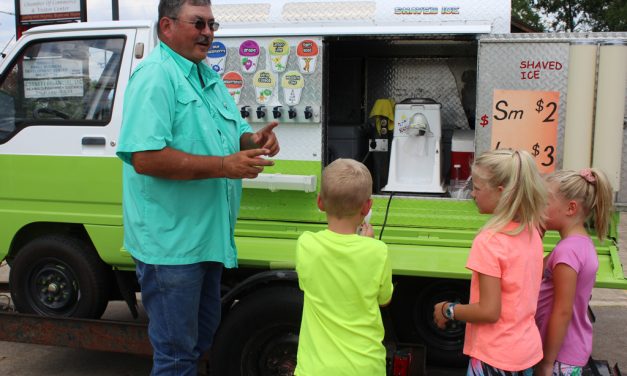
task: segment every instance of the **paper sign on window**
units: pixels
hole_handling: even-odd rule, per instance
[[[81,97],[84,95],[83,80],[79,78],[75,79],[71,77],[66,79],[55,79],[33,80],[25,80],[24,83],[25,98],[45,98],[68,97]]]
[[[81,77],[83,74],[83,60],[77,60],[67,59],[61,58],[47,59],[40,59],[26,60],[23,62],[24,76],[25,79],[57,78],[62,77]]]

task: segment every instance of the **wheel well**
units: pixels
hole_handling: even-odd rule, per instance
[[[222,314],[226,315],[237,301],[244,299],[247,295],[266,288],[276,286],[285,286],[298,288],[298,282],[295,270],[276,270],[250,269],[242,268],[240,269],[226,269],[222,281],[223,285],[222,300]]]
[[[22,227],[16,234],[12,240],[7,258],[10,262],[14,258],[19,250],[28,242],[36,238],[47,235],[64,235],[79,239],[89,244],[93,247],[93,244],[84,227],[80,224],[66,223],[42,222],[35,222]]]

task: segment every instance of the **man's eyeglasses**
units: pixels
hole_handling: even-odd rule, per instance
[[[204,27],[207,26],[210,30],[216,32],[219,28],[220,24],[217,22],[209,20],[206,21],[202,19],[197,19],[194,21],[181,20],[181,19],[174,17],[170,17],[171,19],[176,20],[194,25],[194,26],[197,30],[202,31],[206,28]]]

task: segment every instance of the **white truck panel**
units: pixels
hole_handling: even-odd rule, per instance
[[[365,1],[361,0],[323,1],[284,0],[274,1],[253,0],[243,3],[237,0],[214,0],[213,11],[216,18],[224,27],[224,35],[298,35],[315,33],[320,35],[381,34],[442,33],[474,33],[481,32],[502,33],[509,32],[511,5],[510,1],[488,0],[479,2],[471,0],[459,0],[452,4],[447,4],[437,0],[412,1],[408,0],[383,0]]]

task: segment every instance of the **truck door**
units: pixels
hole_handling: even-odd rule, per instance
[[[3,200],[38,201],[44,206],[66,201],[78,205],[90,203],[106,203],[104,213],[120,213],[121,190],[119,164],[115,157],[115,141],[120,127],[122,99],[117,93],[123,92],[130,70],[130,58],[123,59],[125,49],[131,51],[135,36],[135,30],[124,30],[104,37],[103,32],[83,32],[79,38],[75,33],[60,33],[54,38],[36,39],[31,36],[21,42],[22,48],[4,65],[0,79],[0,163],[3,181],[11,182],[0,187],[0,196]],[[67,206],[67,210],[85,212],[85,208]],[[121,224],[121,218],[115,218],[115,224]],[[43,213],[46,207],[39,207]]]
[[[5,59],[0,66],[0,213],[3,219],[0,234],[0,258],[6,257],[15,236],[30,224],[57,223],[102,226],[119,232],[106,237],[116,245],[112,253],[118,254],[122,238],[121,191],[121,163],[115,156],[115,145],[121,121],[122,107],[122,95],[130,74],[136,33],[135,29],[81,31],[79,37],[76,31],[62,31],[30,32],[21,39],[13,54]],[[100,255],[104,260],[113,263],[112,256]]]
[[[2,63],[0,79],[0,258],[11,261],[12,296],[19,311],[49,315],[85,317],[99,317],[108,302],[110,269],[106,264],[133,265],[131,257],[122,258],[120,248],[122,241],[121,195],[121,163],[115,155],[115,144],[121,121],[122,94],[131,70],[133,47],[136,30],[94,30],[50,31],[32,31],[21,39],[13,54]],[[106,248],[97,242],[106,238]]]

